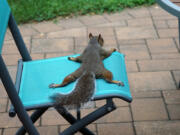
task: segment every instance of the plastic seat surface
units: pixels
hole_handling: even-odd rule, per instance
[[[0,55],[1,53],[2,47],[4,39],[5,34],[7,27],[10,13],[10,9],[6,1],[7,0],[1,0],[0,3]]]
[[[24,106],[36,106],[42,104],[50,103],[52,101],[48,98],[55,93],[59,93],[66,94],[71,92],[75,86],[76,81],[67,85],[67,86],[59,88],[51,89],[53,88],[48,88],[48,85],[52,83],[60,83],[63,81],[64,77],[76,70],[80,65],[80,63],[74,62],[67,59],[68,55],[63,57],[53,58],[49,59],[39,60],[28,62],[24,62],[23,65],[23,69],[19,95],[23,102]],[[128,80],[126,72],[125,64],[124,59],[124,55],[119,53],[120,52],[114,52],[110,57],[106,58],[103,62],[105,67],[113,73],[113,79],[115,80],[119,80],[123,81],[125,85],[124,87],[109,83],[102,79],[96,79],[96,90],[94,94],[94,98],[96,99],[101,98],[114,97],[118,97],[130,102],[131,102],[132,99],[131,94],[129,88]],[[76,55],[71,55],[74,56],[78,56]]]

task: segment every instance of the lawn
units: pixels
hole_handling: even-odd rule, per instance
[[[155,3],[155,0],[8,0],[9,3],[11,7],[13,13],[18,23],[23,23],[31,21],[37,21],[48,20],[54,18],[58,16],[69,16],[89,14],[93,13],[98,14],[105,12],[115,12],[120,11],[125,8],[131,8],[136,6],[147,5],[151,5]]]

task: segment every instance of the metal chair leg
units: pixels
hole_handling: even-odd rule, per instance
[[[80,108],[78,108],[77,111],[77,120],[80,120],[81,116]]]
[[[64,107],[60,108],[56,108],[57,112],[65,119],[71,124],[73,124],[77,122],[78,121],[75,117],[74,119],[74,116],[69,113]],[[88,129],[84,127],[79,130],[83,135],[94,135],[94,133],[93,133]]]
[[[107,101],[106,105],[105,105],[101,107],[95,111],[89,114],[80,120],[79,120],[71,126],[65,130],[61,133],[59,134],[62,135],[71,135],[75,133],[81,129],[82,128],[96,120],[105,115],[111,112],[116,109],[116,108],[112,100],[113,99],[107,99]]]
[[[37,110],[31,115],[31,119],[34,124],[41,116],[48,108],[43,108],[38,110]],[[25,128],[23,126],[20,128],[19,129],[16,133],[16,135],[24,135],[26,132]]]

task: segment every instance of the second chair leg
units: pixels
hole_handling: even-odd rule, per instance
[[[48,108],[43,108],[38,110],[37,110],[32,114],[30,118],[31,118],[32,122],[35,123],[41,116]],[[19,129],[16,133],[16,135],[24,135],[26,132],[25,128],[23,126],[20,128]]]
[[[77,122],[78,121],[80,121],[75,118],[74,117],[73,115],[69,113],[66,109],[62,107],[63,108],[56,108],[57,112],[65,119],[71,124],[73,124]],[[94,135],[94,133],[93,133],[87,128],[84,127],[78,131],[80,132],[84,135]]]
[[[73,124],[68,128],[66,129],[61,133],[58,135],[72,135],[78,131],[80,131],[89,124],[100,118],[116,109],[116,107],[113,102],[112,99],[107,99],[107,101],[106,105],[103,106],[99,108],[93,112],[92,112],[86,116],[79,120]]]

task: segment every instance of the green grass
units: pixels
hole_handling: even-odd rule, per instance
[[[9,3],[11,7],[13,13],[18,23],[23,23],[31,21],[37,21],[48,20],[54,18],[58,16],[66,16],[81,15],[89,13],[94,13],[99,14],[105,12],[111,12],[120,11],[126,7],[131,8],[136,6],[145,5],[151,5],[155,3],[155,0],[8,0]]]

